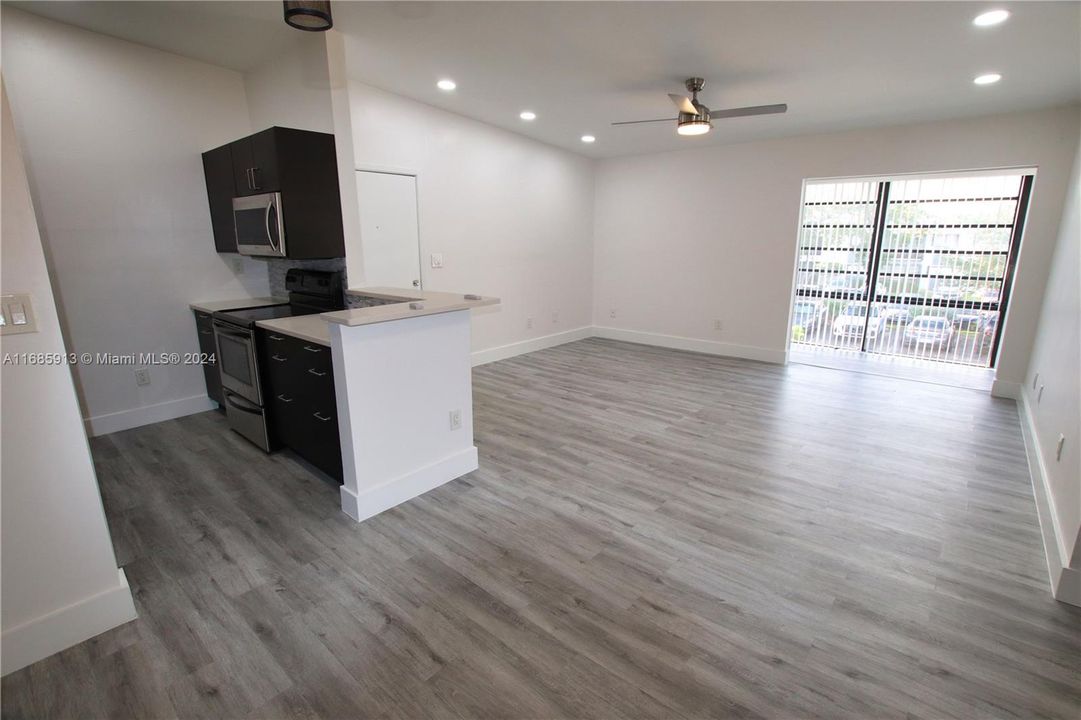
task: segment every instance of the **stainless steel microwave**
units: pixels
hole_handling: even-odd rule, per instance
[[[233,208],[237,250],[241,254],[256,256],[286,257],[286,243],[280,193],[276,192],[233,198]]]

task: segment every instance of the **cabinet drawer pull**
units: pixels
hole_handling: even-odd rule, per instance
[[[204,329],[200,329],[200,334],[208,335],[212,335],[213,334],[211,330]]]
[[[285,339],[283,336],[274,335],[272,334],[268,334],[268,339],[276,341],[281,341]]]
[[[328,373],[324,372],[320,372],[313,368],[309,368],[308,373],[312,374],[319,377],[325,376]]]
[[[309,352],[318,353],[323,352],[324,349],[320,347],[312,347],[306,344],[303,349]]]
[[[286,362],[288,358],[282,357],[281,357],[275,354],[270,358],[278,362]]]
[[[290,403],[294,401],[292,400],[294,399],[285,397],[283,394],[278,394],[277,398],[284,403]]]
[[[315,412],[312,416],[319,420],[325,422],[329,421],[333,418],[331,417],[326,417],[322,416],[319,412]]]

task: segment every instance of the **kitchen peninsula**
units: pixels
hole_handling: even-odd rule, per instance
[[[366,306],[323,314],[259,321],[259,327],[330,347],[342,461],[341,509],[359,522],[478,468],[473,436],[470,341],[470,309],[499,304],[498,298],[391,288],[348,289],[347,294]]]

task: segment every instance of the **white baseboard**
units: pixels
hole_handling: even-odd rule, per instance
[[[4,631],[0,637],[2,648],[2,661],[0,665],[0,674],[6,675],[120,625],[137,618],[131,593],[123,569],[118,569],[118,586]]]
[[[473,446],[405,475],[355,493],[343,485],[340,489],[343,512],[359,522],[367,519],[475,470],[479,467],[477,449]]]
[[[593,335],[593,328],[588,325],[575,329],[474,352],[471,355],[472,363],[474,367],[528,353],[588,338]]]
[[[204,395],[199,395],[92,417],[83,419],[88,436],[98,436],[177,418],[217,408],[217,404]]]
[[[1059,526],[1054,506],[1054,499],[1048,484],[1048,476],[1036,429],[1035,419],[1027,396],[1018,389],[1018,406],[1021,425],[1048,570],[1052,594],[1057,600],[1081,607],[1081,570],[1070,568],[1065,561],[1068,556],[1069,548]]]
[[[1004,381],[996,379],[992,384],[991,393],[992,397],[1010,399],[1020,401],[1022,397],[1022,388],[1020,383]]]
[[[608,339],[722,356],[747,359],[777,364],[785,364],[785,349],[777,350],[752,346],[740,345],[700,339],[600,326],[594,326],[593,331],[594,336]]]

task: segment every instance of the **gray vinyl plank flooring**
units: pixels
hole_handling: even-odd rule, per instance
[[[93,439],[91,446],[117,554],[132,587],[140,618],[2,679],[3,718],[1077,718],[1081,712],[1081,612],[1051,599],[1016,407],[981,392],[803,365],[783,367],[592,339],[484,366],[474,370],[475,428],[482,469],[359,525],[340,514],[337,488],[310,474],[288,454],[266,455],[229,431],[219,413],[206,413]]]

